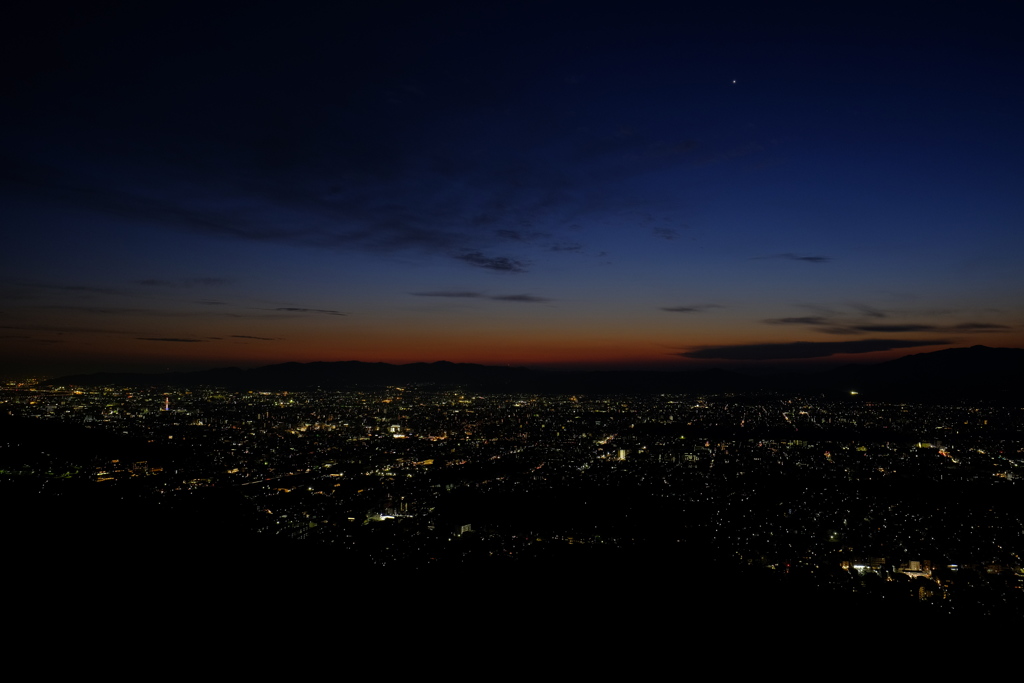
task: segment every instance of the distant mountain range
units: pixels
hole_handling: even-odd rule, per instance
[[[275,364],[251,369],[231,368],[156,374],[122,373],[101,373],[67,376],[47,381],[47,385],[191,387],[216,386],[234,390],[311,390],[370,389],[388,386],[418,385],[436,388],[459,387],[478,392],[594,393],[661,393],[783,391],[808,391],[849,395],[854,391],[864,398],[922,400],[989,399],[1018,404],[1024,377],[1024,349],[975,346],[911,355],[875,365],[851,365],[815,373],[790,373],[766,377],[719,369],[691,371],[547,371],[516,367],[453,363],[445,361],[399,365],[353,361]]]

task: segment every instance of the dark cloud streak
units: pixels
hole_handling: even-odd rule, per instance
[[[526,294],[516,294],[514,295],[500,295],[487,297],[490,299],[497,301],[519,302],[530,303],[542,303],[551,301],[550,299]]]
[[[916,323],[868,324],[845,323],[838,317],[814,316],[796,317],[769,319],[761,321],[767,324],[778,325],[801,325],[817,328],[817,331],[832,334],[883,333],[930,332],[946,333],[959,332],[963,333],[978,332],[995,332],[1013,329],[1005,325],[986,323],[968,322],[952,325],[937,325]],[[876,311],[872,317],[886,317],[886,315]]]
[[[977,323],[969,322],[967,323],[962,323],[949,326],[946,329],[959,332],[969,332],[973,331],[986,332],[1006,331],[1014,328],[1006,325],[987,323]]]
[[[763,321],[764,323],[778,325],[787,325],[791,324],[798,325],[809,325],[813,326],[820,325],[830,325],[834,323],[827,318],[820,316],[807,316],[805,317],[794,317],[771,319],[767,319]]]
[[[811,255],[801,255],[793,253],[782,253],[768,256],[753,257],[753,260],[780,259],[800,261],[810,263],[824,263],[832,260],[832,258],[827,256]]]
[[[543,303],[552,301],[552,299],[526,294],[492,295],[486,295],[482,293],[469,291],[440,291],[438,292],[428,292],[412,293],[413,296],[464,299],[485,299],[497,301],[501,301],[531,303]]]
[[[820,358],[840,354],[857,354],[884,351],[895,349],[948,344],[949,340],[899,340],[869,339],[837,342],[801,342],[754,344],[708,348],[676,354],[687,358],[698,359],[743,360],[786,360]]]
[[[686,306],[662,307],[660,310],[668,312],[681,313],[690,313],[703,312],[715,308],[722,308],[722,306],[717,304],[706,304],[702,305]]]
[[[426,297],[455,298],[480,298],[483,296],[481,293],[468,291],[440,291],[436,292],[416,292],[412,293],[413,296]]]
[[[507,257],[489,257],[477,251],[474,251],[455,256],[458,259],[470,264],[481,268],[503,272],[518,273],[526,272],[526,264],[520,261]]]
[[[149,287],[188,288],[199,286],[222,286],[230,283],[231,281],[223,278],[209,277],[204,277],[200,278],[184,278],[173,280],[148,279],[136,281],[137,284]]]
[[[336,316],[346,316],[347,314],[336,310],[326,309],[316,309],[300,307],[276,307],[278,308],[260,309],[261,310],[276,311],[294,313],[312,313]]]
[[[169,342],[182,343],[190,343],[203,342],[208,341],[203,339],[179,338],[147,338],[137,337],[136,339],[144,341]]]

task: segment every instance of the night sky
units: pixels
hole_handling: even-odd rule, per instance
[[[0,371],[54,373],[108,370],[185,370],[302,361],[466,362],[552,367],[686,369],[874,361],[957,346],[1024,347],[1024,50],[1014,3],[896,4],[689,3],[668,11],[640,2],[606,5],[557,3],[322,3],[252,2],[36,3],[5,26],[0,118],[0,254]]]

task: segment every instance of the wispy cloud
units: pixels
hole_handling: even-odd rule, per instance
[[[800,261],[810,263],[824,263],[832,260],[832,257],[817,255],[803,255],[792,253],[781,253],[781,254],[753,257],[753,260],[778,259]]]
[[[185,317],[242,317],[237,314],[227,313],[213,310],[200,312],[183,308],[166,309],[153,307],[152,308],[109,306],[48,305],[34,307],[38,310],[57,311],[64,311],[105,317],[111,316],[164,317],[178,318]],[[259,310],[275,310],[273,309],[255,309]]]
[[[190,288],[200,286],[222,286],[230,283],[231,281],[225,278],[207,277],[201,277],[199,278],[181,278],[169,280],[151,279],[138,280],[135,284],[151,287],[180,288]]]
[[[966,322],[954,325],[948,326],[949,331],[970,332],[976,331],[980,332],[999,331],[1004,331],[1014,329],[1006,325],[987,323]]]
[[[817,331],[832,334],[889,333],[928,332],[947,334],[952,333],[997,332],[1011,330],[1010,326],[989,323],[967,322],[950,325],[938,325],[922,323],[889,323],[885,324],[871,323],[860,323],[838,315],[834,316],[811,316],[768,319],[761,321],[767,324],[778,325],[796,325],[814,327]],[[888,317],[888,313],[874,312],[873,317]]]
[[[27,335],[0,335],[0,339],[30,340],[32,344],[51,344],[66,343],[66,340],[34,337]]]
[[[487,295],[479,292],[467,291],[438,291],[436,292],[422,292],[412,293],[412,296],[467,299],[471,298],[476,299],[485,299],[497,301],[536,303],[550,302],[552,299],[533,295],[525,294]]]
[[[20,282],[10,282],[11,285],[21,288],[37,289],[77,293],[109,295],[123,295],[124,292],[111,288],[83,285],[52,284],[46,283]]]
[[[484,295],[478,292],[466,291],[436,291],[434,292],[416,292],[412,293],[413,296],[428,297],[455,298],[480,298]]]
[[[336,310],[326,309],[318,309],[299,307],[275,307],[277,308],[259,309],[263,310],[296,313],[311,313],[336,316],[344,316],[348,314]]]
[[[900,333],[907,332],[935,331],[941,329],[934,325],[924,324],[879,324],[875,325],[855,325],[849,328],[856,331],[867,332]]]
[[[717,308],[722,308],[722,306],[717,304],[703,304],[701,305],[682,306],[662,307],[660,310],[668,312],[679,313],[694,313],[708,311],[706,310]]]
[[[888,314],[885,312],[876,308],[862,304],[850,304],[850,307],[858,311],[865,316],[875,318],[885,318]]]
[[[0,325],[0,329],[22,330],[34,332],[75,333],[118,334],[131,334],[124,330],[70,326],[32,325]]]
[[[194,343],[208,341],[203,339],[183,338],[149,338],[137,337],[136,339],[144,341],[166,342],[183,343]]]
[[[269,341],[275,341],[275,338],[270,338],[257,336],[247,335],[229,335],[229,338],[247,339]]]
[[[791,324],[796,325],[831,325],[836,324],[828,318],[820,316],[805,316],[803,317],[792,317],[771,319],[767,319],[762,322],[769,324],[782,325],[787,325]]]
[[[495,235],[502,239],[520,242],[532,242],[552,237],[549,233],[534,231],[528,231],[508,229],[499,229],[495,231]]]
[[[552,301],[551,299],[525,294],[514,294],[512,295],[500,295],[487,297],[490,299],[498,301],[520,302],[531,303],[540,303]]]
[[[454,256],[458,259],[475,266],[486,269],[505,272],[520,273],[526,271],[527,264],[521,261],[508,257],[488,257],[478,251],[473,251]]]
[[[118,290],[107,288],[90,286],[76,285],[33,285],[41,288],[73,292],[79,292],[101,294],[122,294]]]

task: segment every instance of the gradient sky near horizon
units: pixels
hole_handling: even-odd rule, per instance
[[[369,3],[364,5],[254,2],[38,3],[19,17],[2,62],[0,371],[56,374],[105,370],[184,370],[293,361],[448,361],[552,367],[686,369],[774,364],[869,362],[956,346],[1024,347],[1024,53],[1011,3],[805,4],[729,3],[661,10],[641,1],[604,9],[577,3]]]

